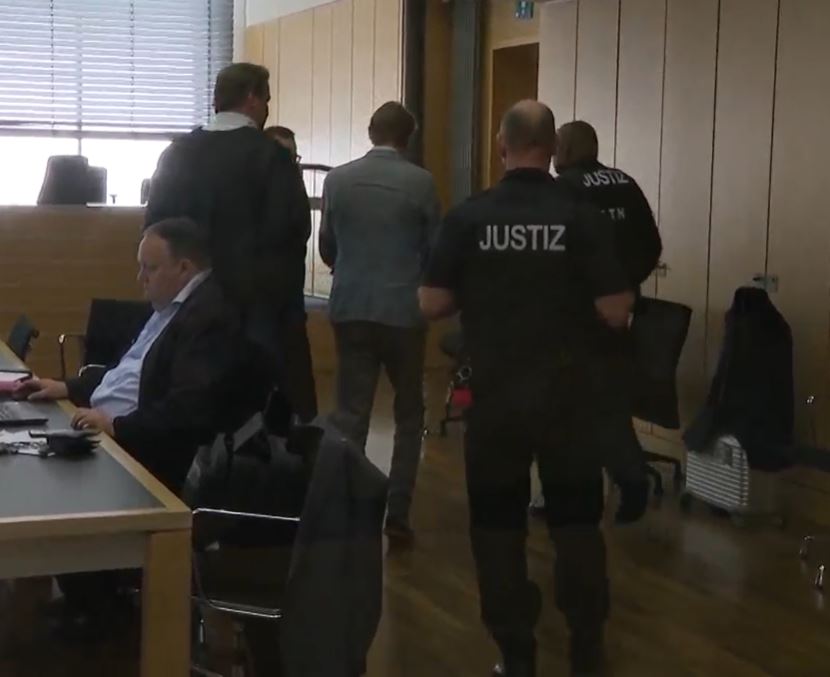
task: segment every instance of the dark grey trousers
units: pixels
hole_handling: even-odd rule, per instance
[[[336,385],[336,408],[332,420],[343,434],[365,452],[373,404],[381,367],[385,369],[394,390],[394,413],[395,425],[394,446],[391,466],[388,513],[393,519],[408,520],[421,452],[424,420],[423,380],[426,332],[424,328],[400,328],[369,322],[344,322],[334,324],[338,363]]]

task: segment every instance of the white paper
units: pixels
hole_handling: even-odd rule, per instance
[[[29,430],[0,430],[0,448],[7,445],[13,448],[13,453],[28,455],[39,455],[39,452],[46,447],[46,442],[42,439],[32,439],[29,434]]]

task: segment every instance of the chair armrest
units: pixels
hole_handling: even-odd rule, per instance
[[[192,559],[193,585],[193,599],[198,603],[203,604],[216,611],[236,616],[274,620],[281,618],[283,612],[278,608],[218,599],[208,594],[204,587],[202,574],[197,556]],[[218,509],[198,508],[193,511],[193,527],[196,534],[198,518],[204,516],[210,516],[222,520],[231,520],[253,522],[264,524],[283,524],[297,527],[300,521],[300,517],[292,517],[230,511]],[[194,554],[209,551],[210,547],[202,549],[196,549]]]
[[[68,339],[75,339],[82,343],[85,342],[86,336],[85,334],[77,333],[63,333],[59,335],[58,340],[59,345],[63,346]]]

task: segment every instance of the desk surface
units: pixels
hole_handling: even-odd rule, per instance
[[[27,456],[0,456],[0,541],[15,538],[37,538],[50,535],[68,536],[131,531],[155,531],[189,528],[190,514],[188,508],[109,438],[103,435],[101,444],[91,457],[73,460]],[[64,429],[68,427],[73,407],[67,403],[47,403],[41,405],[49,418],[48,429]],[[0,368],[20,367],[20,361],[0,342]]]

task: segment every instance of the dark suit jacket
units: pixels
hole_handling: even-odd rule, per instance
[[[354,677],[365,673],[367,655],[377,629],[382,610],[383,564],[381,528],[385,510],[388,483],[385,475],[336,431],[328,429],[319,446],[294,548],[284,604],[285,614],[280,638],[285,677]]]
[[[302,296],[305,276],[306,245],[311,231],[310,206],[301,174],[289,152],[256,129],[245,127],[228,131],[208,131],[200,129],[175,140],[162,155],[152,180],[146,214],[147,226],[168,217],[188,216],[209,230],[214,272],[233,302],[245,309],[248,335],[264,348],[271,349],[279,332],[279,318],[285,306]]]
[[[147,353],[141,371],[138,408],[132,414],[114,419],[115,440],[174,492],[179,492],[198,446],[212,440],[216,433],[233,425],[235,417],[225,404],[233,401],[244,407],[239,399],[244,379],[239,356],[240,331],[238,321],[212,275],[202,283],[185,302]],[[89,370],[80,377],[67,382],[70,398],[76,406],[89,407],[92,394],[107,370]]]

